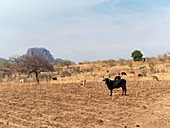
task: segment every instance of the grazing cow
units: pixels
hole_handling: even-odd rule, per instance
[[[85,88],[86,80],[84,79],[82,80],[80,80],[79,84],[84,86]]]
[[[130,74],[134,74],[136,73],[132,70],[131,69]]]
[[[146,59],[144,58],[142,58],[142,59],[144,63]]]
[[[121,75],[127,75],[126,72],[121,72]]]
[[[156,79],[158,82],[159,80],[157,76],[153,76],[153,79]]]
[[[52,80],[57,80],[57,77],[52,77]]]
[[[24,79],[20,79],[19,82],[23,83],[22,82],[24,83]]]
[[[142,77],[143,75],[142,74],[138,74],[138,77]]]
[[[112,96],[112,91],[114,88],[118,88],[122,87],[122,96],[125,91],[125,96],[126,94],[126,80],[124,79],[110,80],[109,78],[105,78],[102,80],[106,82],[105,83],[110,91],[110,96]]]
[[[143,69],[147,67],[146,66],[143,66],[139,67],[139,69]]]

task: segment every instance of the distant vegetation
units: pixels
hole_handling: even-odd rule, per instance
[[[39,80],[44,80],[42,79],[49,81],[53,76],[62,77],[70,77],[74,76],[78,77],[80,73],[81,74],[94,77],[100,77],[104,75],[112,76],[116,75],[122,71],[125,71],[129,73],[133,71],[135,71],[134,75],[135,74],[142,74],[142,76],[146,76],[149,74],[158,73],[163,72],[161,73],[166,73],[170,67],[170,58],[169,54],[164,55],[164,54],[157,57],[147,57],[145,58],[145,62],[141,60],[143,55],[140,51],[136,50],[135,51],[131,53],[133,60],[129,60],[121,59],[117,60],[117,61],[113,59],[104,60],[100,60],[92,62],[88,61],[79,62],[78,66],[73,62],[70,60],[62,60],[56,63],[54,63],[48,60],[55,60],[52,56],[49,51],[43,48],[35,48],[33,49],[29,49],[27,53],[27,54],[24,55],[20,57],[11,57],[10,61],[5,59],[0,59],[3,60],[0,64],[0,82],[5,81],[19,80],[21,78],[26,78],[29,76],[39,84]],[[48,57],[50,58],[52,59],[48,59]]]
[[[73,62],[69,60],[64,60],[55,64],[59,67],[62,67],[67,66],[67,67],[71,65],[76,65],[75,62]]]

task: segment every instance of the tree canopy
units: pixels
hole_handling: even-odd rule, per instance
[[[136,50],[132,52],[131,57],[132,57],[134,61],[141,61],[142,59],[143,54],[140,52],[142,51]]]

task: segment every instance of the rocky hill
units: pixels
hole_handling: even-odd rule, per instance
[[[56,64],[57,63],[63,61],[62,59],[58,58],[54,59],[49,50],[48,50],[44,48],[30,48],[26,51],[28,52],[21,57],[23,57],[28,55],[29,56],[35,55],[36,54],[40,55],[44,57],[48,60],[48,62]],[[9,59],[9,60],[4,58],[0,58],[0,62],[6,61],[15,62],[13,60]]]
[[[59,58],[55,59],[54,59],[49,50],[48,50],[44,48],[29,48],[27,52],[24,56],[26,55],[30,56],[35,55],[35,54],[40,55],[46,58],[49,62],[56,63],[63,61],[63,60]]]

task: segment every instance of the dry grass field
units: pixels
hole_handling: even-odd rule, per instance
[[[170,80],[163,80],[159,81],[153,80],[145,80],[141,79],[127,80],[127,96],[121,96],[121,89],[117,89],[113,90],[113,95],[111,98],[108,93],[110,93],[102,79],[92,82],[87,82],[86,86],[82,87],[76,82],[65,83],[55,82],[51,82],[50,84],[42,83],[40,85],[25,83],[0,83],[0,127],[5,128],[133,128],[137,127],[146,128],[166,128],[170,127]]]
[[[56,67],[56,73],[52,73],[57,77],[57,81],[45,81],[48,79],[41,79],[39,85],[37,85],[34,78],[29,79],[24,83],[20,83],[19,80],[22,76],[13,79],[13,81],[5,81],[0,83],[0,128],[73,128],[133,128],[137,127],[146,128],[170,128],[170,70],[169,60],[166,64],[159,61],[154,68],[155,74],[150,70],[149,63],[137,62],[133,63],[133,67],[129,67],[128,65],[120,66],[119,62],[115,62],[115,65],[109,65],[105,63],[96,63],[76,65],[73,67],[66,67],[60,68]],[[109,96],[110,92],[105,84],[102,80],[103,76],[107,77],[110,75],[112,79],[120,72],[126,71],[127,76],[120,76],[127,80],[127,96],[121,96],[122,89],[114,89],[112,98]],[[79,85],[79,81],[82,79],[86,79],[86,87]],[[145,77],[138,77],[138,73],[146,73],[143,71],[147,71]],[[159,81],[153,79],[153,76],[158,76]],[[138,68],[145,65],[146,69],[140,69]],[[130,74],[132,69],[136,74]],[[70,72],[71,76],[67,76]],[[128,63],[128,61],[123,63]]]

